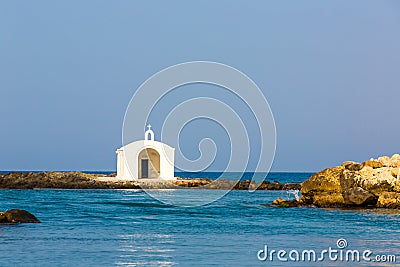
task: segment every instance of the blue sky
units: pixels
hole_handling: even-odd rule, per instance
[[[194,1],[37,1],[2,1],[0,12],[0,170],[115,170],[115,149],[121,145],[122,123],[125,109],[137,87],[150,76],[163,68],[182,62],[197,60],[215,61],[230,65],[244,72],[258,84],[268,100],[275,118],[277,130],[277,149],[272,171],[314,171],[350,160],[362,161],[371,157],[400,153],[400,124],[398,118],[400,103],[400,3],[395,1]],[[198,151],[190,148],[196,140],[208,134],[220,136],[218,129],[211,126],[206,133],[200,121],[185,130],[188,134],[182,138],[185,153],[194,158]],[[213,169],[223,169],[224,153]]]

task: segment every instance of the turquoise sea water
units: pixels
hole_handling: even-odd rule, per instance
[[[33,213],[41,220],[43,224],[0,225],[0,266],[323,266],[393,266],[397,263],[323,261],[325,262],[280,262],[276,258],[272,261],[259,261],[256,253],[267,245],[269,249],[299,250],[312,249],[319,251],[331,247],[337,249],[336,242],[339,238],[345,238],[348,244],[348,249],[371,250],[374,255],[400,255],[400,213],[390,210],[348,210],[305,208],[292,208],[288,209],[265,206],[261,205],[270,202],[279,197],[293,197],[284,191],[259,191],[251,193],[246,191],[233,191],[217,201],[206,206],[190,208],[168,206],[153,199],[141,190],[0,190],[0,210],[15,208],[25,209]],[[217,190],[159,190],[160,194],[189,199],[204,197],[205,194],[215,194]]]

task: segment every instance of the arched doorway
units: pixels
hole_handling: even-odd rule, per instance
[[[138,159],[138,178],[159,178],[160,174],[160,156],[158,152],[154,149],[150,148],[147,148],[142,150],[139,154]]]

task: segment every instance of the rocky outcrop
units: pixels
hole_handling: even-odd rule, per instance
[[[381,157],[377,159],[371,159],[363,163],[351,162],[345,162],[340,166],[329,168],[315,174],[302,183],[301,192],[302,196],[300,202],[304,204],[311,204],[320,207],[337,207],[360,206],[369,206],[391,208],[396,208],[400,207],[400,179],[399,175],[400,163],[400,155],[396,154],[391,157]]]
[[[94,178],[98,176],[93,174],[88,174],[80,172],[39,172],[38,173],[32,172],[20,173],[22,172],[13,172],[6,174],[0,175],[0,188],[5,189],[22,189],[45,188],[54,188],[77,189],[83,189],[108,188],[107,184],[102,182],[96,181]]]
[[[79,189],[180,189],[185,188],[214,189],[229,190],[233,188],[235,190],[281,190],[300,189],[301,183],[289,183],[285,184],[277,182],[272,182],[266,181],[258,183],[249,180],[239,181],[239,182],[226,179],[219,179],[215,181],[207,178],[181,178],[171,181],[156,180],[130,181],[125,181],[109,179],[98,179],[99,174],[90,174],[79,172],[50,172],[28,172],[26,173],[14,172],[6,174],[0,174],[0,189],[23,189],[46,188]],[[112,174],[107,177],[112,177],[116,174]]]
[[[28,212],[24,210],[17,209],[13,209],[5,212],[0,212],[0,223],[4,224],[13,223],[40,223],[40,222],[35,216]]]

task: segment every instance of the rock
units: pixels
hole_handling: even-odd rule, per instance
[[[357,187],[346,190],[342,193],[344,201],[344,204],[349,205],[362,206],[375,205],[377,202],[377,197],[360,187]]]
[[[339,167],[329,168],[315,174],[303,183],[300,191],[302,195],[300,199],[300,202],[306,205],[310,205],[312,204],[318,207],[340,207],[344,205],[344,200],[342,195],[341,178],[342,175],[345,170],[344,166],[337,166]]]
[[[272,205],[282,207],[297,207],[299,206],[299,202],[296,200],[287,200],[280,198],[278,198],[272,202]]]
[[[383,157],[379,157],[378,160],[384,167],[392,167],[393,165],[392,159],[390,157],[386,156],[381,156]]]
[[[0,212],[0,223],[7,223],[8,222],[6,217],[4,213],[5,212]]]
[[[250,187],[251,181],[249,180],[243,180],[245,181],[240,181],[235,185],[234,189],[241,190],[248,190]]]
[[[359,186],[358,185],[358,183],[361,179],[360,175],[357,173],[353,171],[350,171],[346,169],[347,170],[344,170],[340,177],[340,183],[342,191],[347,190],[351,188]]]
[[[277,198],[279,199],[275,199],[272,203],[272,205],[279,205],[285,202],[287,200],[285,200],[281,198]]]
[[[3,223],[40,223],[40,222],[35,216],[28,212],[24,210],[17,209],[13,209],[5,212],[1,212],[0,217],[0,222]]]
[[[313,204],[318,207],[342,207],[345,205],[344,200],[344,199],[341,193],[324,192],[313,196]]]
[[[342,164],[341,166],[348,170],[353,171],[359,171],[362,167],[363,166],[359,163],[351,161],[347,161],[343,163]]]
[[[350,164],[354,164],[358,162],[352,161],[346,161],[342,163],[341,166],[344,167],[345,167]]]
[[[377,203],[377,207],[386,208],[400,208],[400,193],[392,192],[383,192],[379,197]]]
[[[399,179],[398,174],[399,176],[399,168],[393,168],[391,171],[392,176],[397,179]]]
[[[79,172],[40,172],[36,173],[32,172],[23,173],[19,172],[13,172],[6,174],[0,174],[0,188],[7,189],[22,189],[45,188],[80,189],[139,189],[143,188],[160,189],[166,188],[170,189],[189,188],[219,189],[226,190],[234,189],[243,190],[279,190],[300,189],[301,183],[293,183],[285,184],[277,182],[271,182],[265,181],[258,183],[249,180],[241,181],[235,181],[221,178],[216,181],[206,178],[180,178],[176,180],[164,182],[160,181],[150,184],[146,182],[134,181],[123,181],[103,180],[99,179],[98,174],[90,174]],[[110,174],[109,177],[112,177],[116,174]]]
[[[352,161],[348,161],[337,167],[326,169],[313,175],[307,180],[302,183],[301,191],[301,195],[300,203],[322,207],[361,206],[397,207],[398,194],[400,194],[400,179],[399,175],[400,166],[400,155],[395,153],[391,158],[386,156],[380,157],[377,160],[371,159],[361,164]]]
[[[108,188],[107,183],[105,182],[96,181],[95,178],[99,175],[91,174],[87,174],[79,172],[41,172],[37,173],[29,172],[27,173],[14,172],[3,175],[0,180],[0,188],[15,188],[22,189],[43,188],[47,188],[86,189],[95,189],[99,188],[104,189]]]
[[[303,195],[301,197],[300,195],[300,199],[299,202],[305,205],[313,205],[314,199],[313,200],[313,195]]]
[[[393,166],[396,167],[400,167],[400,155],[398,154],[394,154],[391,158]]]
[[[383,167],[378,169],[374,169],[371,167],[365,167],[358,172],[359,176],[358,186],[359,186],[377,196],[378,196],[383,192],[388,192],[393,191],[396,185],[397,179],[392,176],[392,169],[388,167]]]
[[[339,167],[329,168],[317,173],[312,176],[307,180],[302,183],[301,192],[302,195],[313,195],[319,192],[326,192],[341,193],[342,191],[340,183],[340,178],[344,170],[344,167],[338,166]]]
[[[287,183],[289,184],[284,184],[282,188],[282,190],[300,190],[301,188],[301,184],[299,183]]]
[[[361,169],[365,167],[366,166],[371,167],[375,169],[377,168],[381,168],[385,166],[380,162],[376,160],[372,159],[369,160],[363,163]]]

